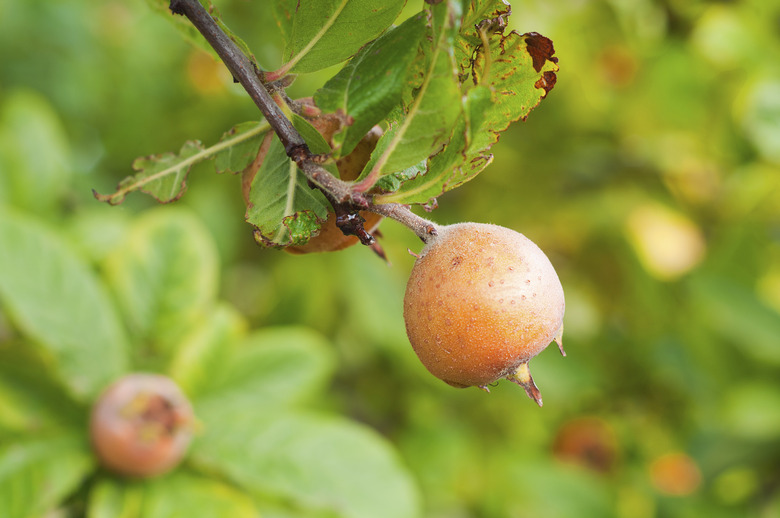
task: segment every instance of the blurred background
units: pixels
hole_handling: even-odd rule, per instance
[[[525,122],[513,125],[494,148],[495,162],[472,182],[439,198],[439,209],[429,216],[442,224],[468,220],[500,224],[523,232],[545,250],[558,271],[567,296],[563,359],[553,346],[530,363],[546,405],[539,410],[517,386],[504,382],[485,392],[453,389],[425,372],[407,342],[402,315],[404,285],[420,242],[394,221],[381,225],[390,267],[361,246],[330,255],[294,256],[256,246],[244,217],[239,178],[215,175],[209,163],[192,169],[188,191],[176,205],[190,209],[210,231],[220,253],[220,296],[236,306],[255,328],[287,324],[305,325],[327,336],[339,358],[336,378],[319,403],[372,427],[392,441],[422,490],[425,517],[780,517],[780,1],[618,0],[512,1],[511,29],[540,32],[554,41],[561,68],[555,88]],[[137,215],[156,205],[148,196],[133,194],[118,208],[97,203],[90,191],[111,192],[137,156],[176,150],[189,138],[212,144],[235,123],[257,119],[257,110],[218,62],[192,45],[141,1],[73,0],[66,2],[0,0],[0,204],[13,191],[20,207],[35,213],[89,256],[99,259]],[[277,68],[281,52],[276,27],[265,2],[226,0],[217,3],[227,24],[248,43],[265,69]],[[333,72],[299,77],[290,92],[293,97],[310,96]],[[412,2],[404,13],[415,13],[423,2]]]

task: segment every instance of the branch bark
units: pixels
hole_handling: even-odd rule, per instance
[[[200,32],[223,61],[235,79],[246,91],[258,107],[284,146],[287,154],[303,172],[311,183],[326,194],[328,198],[380,214],[400,222],[409,228],[425,242],[437,233],[437,225],[414,214],[407,206],[393,203],[376,205],[365,194],[354,189],[353,184],[337,178],[319,165],[317,156],[311,154],[305,141],[273,99],[266,86],[260,78],[262,73],[224,32],[198,0],[171,0],[169,6],[172,13],[185,16]]]

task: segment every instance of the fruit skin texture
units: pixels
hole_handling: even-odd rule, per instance
[[[451,385],[458,387],[477,386],[483,388],[504,376],[524,386],[531,397],[541,405],[541,399],[527,370],[527,363],[555,340],[560,347],[565,306],[563,290],[555,270],[543,252],[531,241],[521,234],[500,226],[476,223],[460,223],[439,228],[438,234],[424,247],[412,270],[404,298],[404,316],[408,337],[420,360],[431,373]]]
[[[159,475],[172,469],[181,461],[193,437],[194,416],[191,404],[176,384],[165,376],[143,373],[133,373],[120,378],[105,390],[93,406],[90,419],[90,434],[93,447],[102,465],[117,474],[134,477],[149,477]]]

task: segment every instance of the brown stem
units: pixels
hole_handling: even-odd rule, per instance
[[[428,243],[434,236],[438,235],[440,227],[436,224],[419,216],[412,212],[408,206],[396,203],[390,203],[386,204],[372,204],[366,209],[370,211],[398,221],[414,232],[423,242]]]

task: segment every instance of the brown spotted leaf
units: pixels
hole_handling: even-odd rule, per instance
[[[511,31],[508,35],[492,34],[489,39],[490,53],[478,48],[469,64],[469,77],[463,85],[464,93],[463,110],[446,149],[429,159],[427,172],[403,183],[397,191],[379,197],[380,202],[425,203],[473,178],[492,161],[491,148],[512,122],[525,119],[554,86],[558,67],[552,43],[549,39],[536,33],[520,34]]]
[[[470,69],[470,62],[475,52],[483,43],[479,33],[480,28],[489,35],[503,32],[508,18],[511,13],[511,6],[507,0],[469,0],[464,3],[464,11],[461,18],[461,27],[459,36],[454,47],[456,59],[462,72],[467,76]]]

